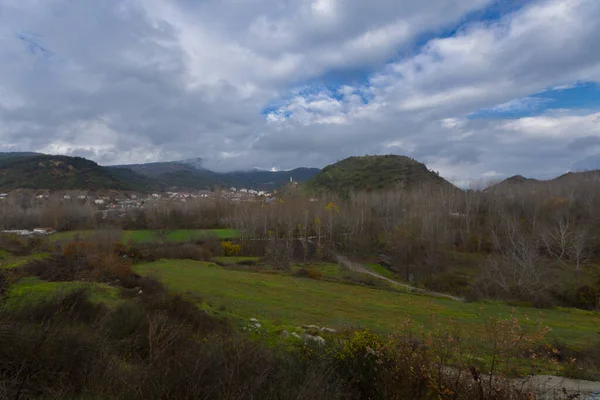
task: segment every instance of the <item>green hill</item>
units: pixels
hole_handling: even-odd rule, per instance
[[[341,193],[347,193],[351,191],[365,191],[386,189],[399,186],[409,188],[424,184],[452,185],[436,173],[429,170],[425,165],[405,156],[393,155],[384,155],[382,156],[373,156],[351,157],[326,167],[307,184],[308,189],[318,192],[329,191]]]
[[[132,185],[120,179],[117,175],[89,160],[78,157],[39,155],[32,156],[10,157],[0,159],[0,189],[5,190],[20,188],[66,190],[77,189],[97,190],[101,189],[132,190]]]

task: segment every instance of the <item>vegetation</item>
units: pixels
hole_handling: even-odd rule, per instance
[[[467,331],[483,333],[486,319],[491,316],[516,316],[532,329],[541,324],[550,328],[549,337],[581,349],[597,339],[600,316],[594,313],[570,309],[539,310],[525,307],[512,307],[498,302],[476,303],[463,303],[451,300],[371,288],[321,280],[303,279],[280,274],[261,274],[222,268],[212,263],[183,260],[164,260],[153,263],[135,266],[139,274],[156,277],[169,288],[180,293],[194,293],[215,304],[227,304],[232,311],[243,318],[257,317],[262,320],[279,321],[282,326],[297,326],[313,324],[341,329],[346,328],[367,328],[380,333],[390,333],[399,331],[404,320],[409,319],[429,327],[439,324],[447,325],[451,319]]]
[[[426,184],[440,184],[450,186],[450,184],[434,172],[427,169],[426,165],[404,156],[388,155],[386,156],[374,156],[352,157],[348,158],[326,167],[310,181],[306,184],[309,189],[319,192],[347,193],[351,191],[365,191],[387,189],[399,186],[409,188]]]
[[[144,192],[171,190],[187,190],[210,189],[217,187],[230,187],[249,188],[272,191],[288,183],[291,176],[297,182],[304,182],[315,176],[320,170],[313,168],[300,168],[290,171],[280,171],[276,172],[259,170],[218,173],[200,167],[196,164],[182,161],[103,167],[89,160],[77,157],[45,155],[36,153],[0,153],[0,190],[6,191],[19,188],[63,190],[124,190]]]
[[[207,238],[229,239],[238,237],[239,233],[234,229],[207,229],[189,230],[180,229],[176,230],[141,230],[123,231],[122,234],[121,242],[125,244],[129,243],[130,241],[135,242],[157,243],[160,239],[169,242],[176,242],[180,243]],[[49,238],[51,242],[55,242],[67,240],[72,240],[77,238],[84,239],[94,235],[94,230],[71,231],[61,232],[53,235]]]
[[[152,297],[143,296],[137,300],[128,300],[112,309],[88,300],[86,292],[79,290],[16,309],[0,307],[0,341],[0,396],[4,398],[31,399],[84,398],[153,399],[175,398],[180,399],[214,398],[223,399],[279,399],[300,398],[323,399],[439,399],[525,399],[530,397],[523,385],[516,386],[496,367],[490,381],[478,379],[463,369],[469,364],[468,345],[463,344],[458,333],[415,334],[412,338],[400,336],[381,337],[368,331],[347,332],[338,335],[338,340],[330,340],[323,346],[305,343],[300,340],[272,337],[269,345],[259,333],[254,336],[241,334],[230,321],[204,312],[183,298],[159,292]],[[495,358],[501,366],[512,365],[511,356],[536,342],[536,337],[527,335],[513,342],[520,333],[519,327],[499,319],[498,325],[512,326],[514,333],[494,336],[494,342],[499,344]],[[439,361],[456,365],[455,369],[443,371],[438,367]]]
[[[308,198],[300,189],[281,192],[276,202],[227,202],[217,191],[214,198],[174,203],[158,200],[116,219],[103,219],[84,206],[51,199],[41,205],[16,196],[0,203],[0,223],[3,227],[54,226],[65,231],[42,239],[0,234],[0,398],[185,398],[512,399],[532,399],[543,394],[525,376],[546,373],[584,379],[600,379],[600,213],[600,190],[588,180],[593,174],[571,174],[549,183],[520,181],[485,191],[460,190],[442,181],[411,182],[381,190],[330,192],[336,185]],[[566,390],[544,395],[549,398],[575,398],[576,393]],[[395,162],[395,157],[366,158],[368,164]],[[435,181],[435,174],[414,166]],[[373,177],[356,175],[360,183]],[[407,170],[399,174],[407,178],[414,173]]]
[[[78,189],[94,190],[103,189],[111,189],[122,190],[131,188],[127,182],[121,181],[114,175],[104,168],[91,161],[77,157],[37,155],[33,156],[12,157],[0,159],[0,189],[7,190],[18,188],[49,189],[59,190]]]

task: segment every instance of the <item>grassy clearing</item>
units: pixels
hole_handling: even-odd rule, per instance
[[[120,301],[118,289],[102,283],[82,282],[47,282],[35,277],[22,278],[22,279],[10,286],[7,296],[7,306],[12,307],[30,304],[37,301],[43,300],[56,295],[70,292],[79,289],[88,289],[90,294],[90,301],[98,303],[102,303],[108,306],[116,305]]]
[[[395,278],[394,273],[383,266],[379,264],[375,263],[367,263],[369,264],[365,264],[365,265],[369,270],[382,276],[386,277],[390,279],[394,279]]]
[[[250,262],[259,263],[261,259],[260,257],[250,257],[234,256],[231,256],[227,257],[214,257],[212,258],[212,262],[222,265],[233,265],[242,263],[246,262]]]
[[[314,324],[337,328],[354,327],[364,327],[383,333],[398,330],[406,318],[427,326],[449,323],[450,319],[467,332],[484,333],[486,318],[492,316],[510,317],[513,307],[494,302],[478,303],[465,303],[419,295],[412,295],[333,282],[313,280],[278,274],[268,274],[224,269],[212,263],[189,261],[164,260],[153,263],[137,266],[136,271],[143,275],[155,275],[174,291],[196,293],[212,303],[227,305],[235,315],[246,318],[254,317],[272,321],[278,325],[291,326]],[[598,340],[600,329],[600,316],[596,313],[573,309],[538,310],[533,308],[517,307],[514,312],[524,325],[534,327],[540,323],[551,328],[550,337],[556,338],[576,347],[584,347]]]
[[[226,239],[238,237],[239,235],[238,231],[234,229],[200,229],[198,230],[169,230],[165,231],[165,240],[172,242],[184,242],[213,236],[220,239]],[[122,239],[123,243],[127,243],[131,241],[136,242],[154,242],[158,241],[160,236],[158,231],[148,230],[138,230],[134,231],[124,231]],[[85,231],[70,231],[57,233],[49,237],[51,242],[56,242],[66,240],[72,240],[78,237],[84,239],[94,234],[93,230]]]
[[[51,255],[48,253],[37,253],[32,255],[24,256],[13,256],[7,255],[4,259],[0,259],[0,269],[2,268],[6,269],[17,268],[22,266],[32,261],[41,260],[49,257]]]

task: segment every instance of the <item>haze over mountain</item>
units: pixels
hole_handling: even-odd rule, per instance
[[[520,1],[468,0],[358,0],[254,1],[250,2],[161,0],[54,1],[6,0],[0,3],[0,150],[81,156],[106,166],[201,158],[206,169],[221,172],[258,168],[284,170],[308,165],[322,168],[340,159],[363,154],[402,154],[425,163],[444,177],[464,181],[521,174],[542,179],[563,174],[576,162],[600,154],[600,50],[600,2],[596,0],[538,0]]]
[[[316,175],[320,169],[302,168],[290,171],[259,171],[255,170],[219,173],[203,168],[201,159],[192,159],[170,162],[102,167],[92,161],[77,157],[45,155],[33,153],[0,153],[0,189],[5,190],[21,188],[66,190],[66,189],[87,189],[91,190],[110,189],[141,191],[212,189],[217,186],[228,188],[232,186],[251,189],[272,191],[288,183],[290,178],[298,182],[304,182]]]

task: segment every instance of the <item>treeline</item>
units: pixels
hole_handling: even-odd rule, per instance
[[[232,206],[222,198],[215,201],[206,199],[190,199],[184,203],[166,200],[159,200],[147,201],[142,208],[111,209],[99,210],[91,204],[76,201],[66,200],[56,197],[37,203],[29,198],[23,199],[8,199],[0,202],[0,229],[32,229],[38,227],[51,227],[59,231],[94,229],[100,227],[113,226],[128,230],[145,229],[208,229],[221,227],[226,222]]]
[[[402,279],[432,290],[451,293],[473,300],[484,298],[526,302],[540,307],[562,305],[591,309],[600,308],[600,272],[597,261],[600,257],[600,186],[592,181],[584,183],[571,180],[567,183],[500,186],[486,190],[463,190],[434,184],[411,189],[350,193],[346,196],[325,195],[317,199],[306,197],[299,192],[288,193],[272,202],[252,202],[232,203],[219,195],[214,199],[191,199],[184,203],[162,200],[152,201],[137,209],[98,211],[88,205],[55,200],[36,205],[7,200],[0,202],[0,229],[12,229],[51,226],[59,230],[89,229],[110,225],[125,229],[197,229],[232,227],[240,230],[245,255],[268,256],[276,268],[285,268],[295,261],[305,261],[310,258],[331,258],[336,253],[382,263]]]
[[[600,306],[600,275],[595,261],[600,255],[600,185],[558,185],[543,184],[532,186],[525,185],[497,190],[462,190],[434,185],[408,190],[401,189],[366,193],[355,193],[344,199],[333,196],[312,202],[301,196],[291,196],[269,207],[259,204],[243,204],[234,208],[234,223],[249,239],[264,238],[279,243],[279,251],[291,253],[294,240],[315,245],[324,255],[336,251],[357,257],[370,258],[376,257],[400,277],[432,289],[453,292],[471,299],[487,298],[530,302],[541,307],[559,304],[595,309]]]

